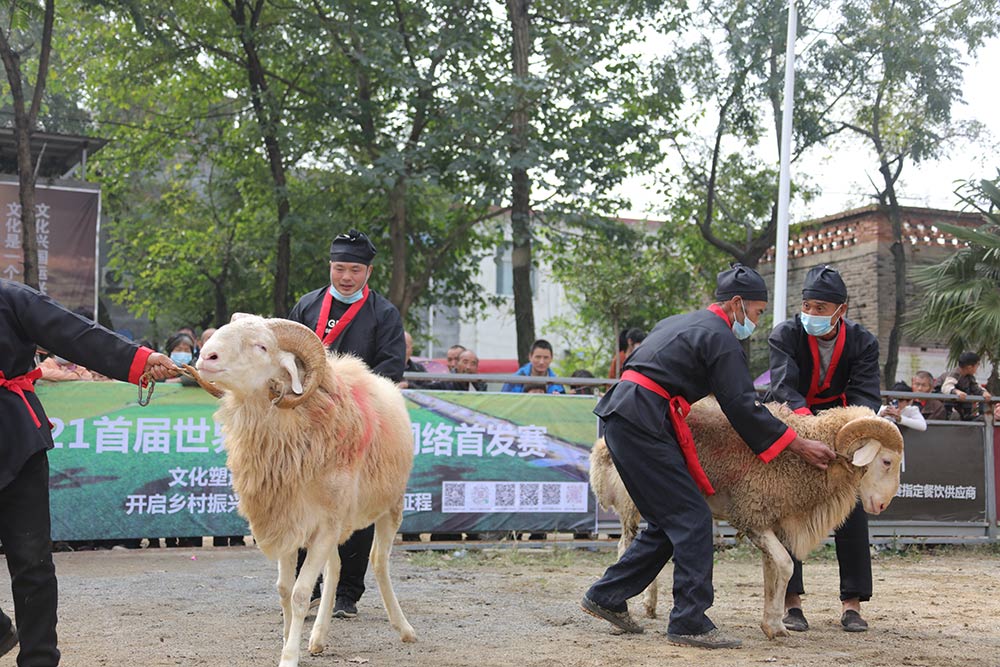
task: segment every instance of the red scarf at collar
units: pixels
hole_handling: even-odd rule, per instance
[[[369,295],[369,289],[367,283],[363,288],[363,295],[361,299],[351,305],[343,316],[339,319],[334,327],[324,336],[325,329],[332,306],[333,296],[329,288],[326,291],[315,331],[316,335],[321,338],[324,345],[329,347],[346,328],[366,302]]]

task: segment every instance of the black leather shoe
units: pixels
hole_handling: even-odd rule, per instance
[[[7,632],[0,639],[0,656],[6,655],[9,652],[18,644],[18,636],[15,628],[12,625]]]
[[[846,610],[842,616],[841,621],[844,631],[851,632],[863,632],[868,630],[868,624],[857,611],[851,610]]]
[[[803,632],[809,630],[809,625],[801,608],[793,608],[788,609],[782,623],[788,631]]]
[[[615,612],[600,606],[585,595],[582,599],[581,604],[582,610],[593,616],[609,622],[617,628],[626,633],[637,634],[643,633],[644,629],[632,618],[627,610],[622,612]]]
[[[355,601],[343,596],[336,596],[333,614],[333,618],[353,618],[357,616],[357,610]]]

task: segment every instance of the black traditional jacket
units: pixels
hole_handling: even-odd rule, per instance
[[[773,416],[759,401],[753,386],[743,348],[731,330],[732,323],[721,309],[713,304],[709,309],[670,317],[660,321],[625,362],[624,369],[638,372],[655,382],[672,396],[680,396],[692,403],[710,394],[714,394],[722,410],[737,432],[755,454],[764,461],[773,460],[796,436],[795,431]],[[618,382],[600,401],[594,411],[600,418],[619,415],[657,438],[669,437],[674,432],[667,415],[668,401],[656,393],[631,382]]]
[[[33,389],[33,378],[26,377],[35,367],[36,345],[73,362],[112,378],[138,383],[148,357],[152,352],[66,309],[48,297],[23,284],[0,279],[0,489],[10,483],[30,456],[54,446],[45,412]]]
[[[352,354],[362,360],[376,373],[396,382],[402,381],[405,364],[405,345],[403,325],[399,312],[389,300],[369,289],[369,296],[355,317],[332,343],[328,345],[328,349],[344,354]],[[301,323],[316,331],[319,323],[324,297],[330,289],[326,286],[302,296],[287,318]],[[328,319],[322,326],[324,337],[350,307],[333,299]]]
[[[800,316],[775,326],[769,338],[770,358],[770,388],[766,400],[784,402],[798,413],[814,413],[835,406],[866,406],[878,412],[881,403],[880,394],[879,350],[877,338],[859,324],[843,317],[840,323],[832,356],[826,374],[820,377],[821,364],[816,338],[807,334],[802,326]]]

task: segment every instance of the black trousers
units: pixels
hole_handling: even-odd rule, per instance
[[[667,630],[673,634],[702,634],[716,627],[705,613],[714,602],[712,516],[707,504],[689,473],[678,445],[672,437],[660,439],[634,426],[626,420],[614,415],[605,421],[605,439],[613,461],[632,499],[647,524],[619,560],[589,589],[587,596],[602,607],[615,611],[625,611],[627,600],[641,593],[659,574],[670,558],[674,559],[673,603]]]
[[[336,597],[346,597],[355,602],[359,601],[365,590],[364,582],[374,535],[374,523],[366,528],[354,532],[346,542],[338,547],[341,563],[340,577],[337,588]],[[306,550],[299,550],[296,577],[306,557]],[[314,590],[314,598],[319,596],[319,586],[322,576],[321,574]]]
[[[53,565],[49,505],[49,469],[46,451],[41,451],[30,457],[12,482],[0,491],[0,541],[3,545],[11,578],[11,586],[20,647],[16,663],[18,667],[56,667],[60,660],[56,633],[57,611],[57,581]],[[0,610],[0,630],[9,627],[10,619]]]
[[[863,602],[871,599],[873,588],[867,513],[864,510],[862,503],[858,501],[845,523],[835,531],[835,543],[840,575],[840,597],[842,601],[857,598]],[[792,594],[804,594],[802,562],[793,558],[794,566],[793,572],[786,591]]]

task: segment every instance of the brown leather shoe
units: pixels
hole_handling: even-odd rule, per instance
[[[583,611],[593,616],[607,621],[625,633],[640,634],[645,630],[632,618],[627,610],[623,612],[615,612],[602,607],[590,599],[586,595],[582,598],[581,607]]]

